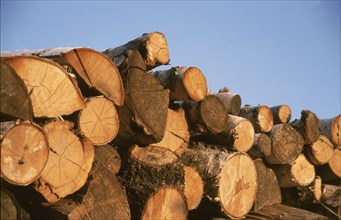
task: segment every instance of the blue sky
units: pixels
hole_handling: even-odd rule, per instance
[[[281,104],[289,104],[293,113],[292,119],[299,118],[301,109],[309,109],[321,118],[333,117],[341,113],[340,64],[340,1],[180,1],[10,1],[1,1],[1,51],[11,51],[23,49],[40,49],[56,47],[82,46],[89,47],[102,51],[110,47],[116,47],[147,32],[160,31],[165,34],[169,46],[171,62],[169,66],[164,66],[158,69],[167,69],[173,66],[196,66],[205,74],[208,85],[215,92],[226,85],[233,92],[241,95],[242,105],[247,104],[255,105],[262,104],[270,106]]]

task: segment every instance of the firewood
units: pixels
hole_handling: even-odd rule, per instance
[[[1,86],[0,95],[1,99],[0,110],[1,113],[25,120],[30,120],[33,115],[33,109],[32,105],[31,100],[26,87],[22,79],[18,76],[16,72],[10,64],[6,62],[1,59],[1,65],[0,80]]]
[[[282,198],[281,196],[281,192],[279,187],[277,178],[275,174],[272,169],[266,167],[260,158],[255,160],[254,161],[257,173],[257,185],[258,183],[257,189],[254,206],[253,207],[253,211],[258,211],[264,207],[270,205],[274,204],[281,203]]]
[[[340,146],[341,146],[341,115],[339,115],[337,116],[332,118],[326,119],[320,119],[320,126],[321,134],[327,136],[334,145],[335,147]]]
[[[131,211],[132,219],[142,218],[141,219],[147,218],[150,211],[151,213],[150,219],[158,219],[162,216],[164,218],[166,214],[177,216],[179,214],[183,217],[187,215],[187,205],[185,196],[183,195],[185,183],[185,176],[184,167],[179,163],[178,158],[173,152],[168,149],[162,147],[148,146],[143,148],[136,145],[131,147],[130,155],[128,157],[123,177],[123,184],[126,188]],[[179,206],[178,210],[173,210],[173,206],[176,201]],[[168,201],[167,197],[172,195],[175,197]],[[171,213],[165,213],[165,209],[172,210]],[[159,210],[153,208],[154,205],[160,208]],[[161,210],[163,206],[164,211]]]
[[[119,171],[121,167],[121,158],[118,152],[112,145],[106,144],[107,145],[97,146],[95,147],[94,152],[95,152],[94,161],[100,161],[103,166],[107,169],[114,174],[117,174]]]
[[[254,137],[254,141],[252,147],[246,152],[254,159],[271,155],[271,151],[272,145],[271,140],[267,134],[263,133],[256,133]]]
[[[341,174],[341,149],[339,148],[335,148],[334,151],[334,153],[331,159],[329,160],[327,164],[321,166],[317,166],[316,165],[317,173],[322,178],[323,182],[328,182],[333,181],[340,182]]]
[[[41,128],[34,124],[27,122],[20,122],[9,128],[9,129],[3,136],[1,143],[1,176],[8,182],[17,185],[25,186],[36,180],[42,172],[47,162],[49,155],[49,145],[45,134]]]
[[[272,168],[276,174],[279,184],[280,187],[285,188],[293,187],[298,186],[306,186],[308,185],[314,180],[315,176],[315,169],[313,165],[305,158],[304,154],[300,154],[297,159],[292,162],[288,164],[280,165],[273,165]]]
[[[128,146],[132,144],[147,145],[161,141],[164,136],[167,120],[169,96],[168,91],[163,89],[163,88],[155,78],[145,72],[145,65],[141,56],[138,51],[130,51],[128,62],[126,65],[125,71],[121,73],[125,88],[125,105],[117,108],[120,121],[120,127],[119,132],[115,140],[118,146]]]
[[[199,102],[195,102],[193,101],[184,103],[183,106],[186,111],[188,117],[193,131],[199,135],[212,133],[215,134],[221,132],[225,129],[228,124],[228,114],[226,108],[221,100],[217,96],[213,95],[207,95],[204,99]]]
[[[249,106],[247,105],[241,109],[239,115],[242,117],[249,119],[253,125],[256,133],[265,132],[270,132],[273,126],[274,118],[273,120],[273,115],[269,107],[265,105],[253,106]]]
[[[297,158],[303,150],[304,142],[302,136],[294,129],[288,124],[279,124],[274,126],[269,134],[272,144],[271,155],[265,157],[267,162],[273,164],[287,164],[292,162],[297,159]]]
[[[85,107],[85,102],[78,88],[74,85],[67,72],[60,66],[52,61],[31,56],[16,56],[5,58],[13,67],[18,76],[23,80],[26,87],[32,103],[34,117],[56,117],[62,115],[67,115],[72,113]]]
[[[176,111],[169,109],[168,110],[167,122],[165,132],[163,139],[159,142],[154,144],[150,144],[153,146],[157,146],[167,148],[169,149],[178,155],[181,155],[183,151],[187,148],[190,135],[188,130],[188,126],[185,117],[185,111],[181,108]]]
[[[291,108],[287,105],[278,105],[270,108],[270,109],[272,112],[274,120],[274,124],[278,124],[287,123],[290,121],[291,117]]]
[[[30,219],[30,215],[24,210],[16,199],[14,195],[7,190],[1,187],[1,219],[5,220],[28,220]]]
[[[185,196],[187,202],[188,210],[193,210],[197,208],[202,200],[204,188],[204,184],[202,179],[200,175],[196,170],[194,167],[188,166],[184,166],[184,173],[185,171],[184,177],[185,179],[184,190],[183,192]]]
[[[103,145],[108,143],[113,140],[116,136],[118,132],[119,128],[119,120],[117,112],[114,103],[104,97],[91,97],[86,102],[86,107],[80,111],[78,120],[78,124],[80,131],[84,133],[84,135],[90,139],[95,145]]]
[[[305,145],[305,152],[307,157],[312,164],[317,165],[322,165],[327,163],[332,157],[334,153],[334,149],[333,145],[326,136],[322,135],[321,134],[319,138],[317,141],[310,145]]]
[[[142,35],[142,36],[130,41],[123,45],[115,48],[110,48],[102,52],[109,57],[115,64],[116,66],[120,67],[125,61],[125,55],[124,55],[127,50],[138,50],[142,56],[148,71],[160,65],[168,64],[170,60],[169,57],[168,45],[165,37],[163,33],[159,32],[153,32],[151,33],[147,33]]]
[[[170,99],[174,101],[190,101],[192,100],[198,102],[202,100],[207,94],[207,86],[206,79],[203,73],[197,67],[185,66],[177,66],[170,68],[172,69],[155,71],[150,73],[159,81],[164,88],[170,90]]]
[[[88,48],[50,48],[52,49],[36,50],[27,50],[4,53],[0,54],[3,56],[33,55],[50,59],[64,66],[68,66],[73,68],[89,87],[93,87],[114,102],[117,106],[122,106],[124,101],[124,95],[122,81],[115,65],[103,54],[95,50]]]
[[[191,143],[189,148],[184,152],[180,158],[181,162],[187,166],[194,166],[204,181],[204,194],[215,206],[215,210],[211,211],[218,211],[230,217],[239,218],[247,214],[254,202],[257,187],[256,170],[253,161],[247,154],[239,152],[232,152],[224,151],[216,145],[209,145],[202,142]]]
[[[91,168],[94,157],[94,148],[92,142],[85,138],[81,139],[73,132],[69,130],[74,125],[67,121],[51,121],[43,128],[47,134],[48,143],[50,147],[50,151],[46,166],[41,173],[40,178],[35,183],[36,190],[41,193],[48,202],[55,202],[68,195],[73,193],[82,187],[86,181]]]
[[[216,94],[214,95],[216,95],[222,100],[224,104],[227,109],[228,113],[234,115],[238,116],[240,112],[241,108],[241,99],[240,95],[228,92],[220,92]]]
[[[304,143],[307,144],[312,144],[317,141],[321,133],[320,130],[320,122],[316,115],[312,112],[308,110],[302,110],[301,113],[301,118],[297,119],[290,123],[290,125],[294,128],[301,134],[304,139]]]
[[[339,219],[341,218],[341,187],[340,185],[336,185],[324,184],[323,186],[323,190],[321,198],[321,201],[322,203],[327,205],[332,209]]]

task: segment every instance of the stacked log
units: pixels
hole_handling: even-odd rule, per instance
[[[173,219],[257,218],[261,219],[265,216],[273,219],[285,214],[297,217],[320,217],[310,212],[291,208],[281,204],[289,204],[306,209],[314,204],[322,204],[336,212],[335,198],[339,195],[339,188],[335,188],[341,179],[340,115],[327,119],[320,119],[311,111],[302,109],[301,118],[291,122],[291,108],[284,104],[269,107],[265,105],[247,105],[241,109],[241,97],[225,87],[216,93],[208,92],[206,77],[197,66],[177,66],[164,70],[152,70],[170,61],[166,37],[161,32],[152,32],[141,36],[121,46],[107,49],[102,53],[90,48],[56,48],[41,50],[30,50],[1,53],[1,101],[0,105],[1,123],[0,130],[1,148],[2,218],[31,219]]]

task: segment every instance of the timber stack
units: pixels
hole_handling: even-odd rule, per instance
[[[311,111],[302,109],[301,118],[291,121],[291,110],[288,105],[280,104],[275,106],[259,105],[242,105],[241,96],[225,87],[215,93],[208,92],[205,74],[196,66],[175,66],[161,71],[154,68],[170,63],[169,50],[165,35],[159,32],[152,32],[130,41],[123,45],[100,52],[89,48],[57,48],[41,50],[29,50],[1,53],[1,125],[0,129],[1,147],[1,219],[241,219],[275,219],[285,215],[290,219],[315,219],[340,218],[341,143],[341,114],[327,119],[320,119]]]

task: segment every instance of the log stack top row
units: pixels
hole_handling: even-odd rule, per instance
[[[1,177],[11,184],[23,186],[30,185],[50,203],[60,202],[76,193],[87,183],[89,191],[96,190],[96,185],[91,185],[89,178],[99,172],[100,180],[114,188],[118,183],[105,180],[98,166],[103,166],[111,176],[119,175],[120,183],[127,189],[127,202],[120,205],[127,206],[128,201],[131,210],[115,217],[149,218],[160,219],[166,216],[178,219],[186,218],[188,211],[200,207],[202,197],[206,197],[214,210],[233,218],[244,217],[252,208],[257,211],[266,205],[281,202],[279,187],[307,186],[313,182],[317,173],[327,180],[341,177],[341,115],[321,120],[310,110],[302,110],[300,119],[291,121],[291,108],[285,104],[275,106],[259,105],[246,105],[242,107],[241,96],[224,88],[215,93],[208,93],[206,78],[199,68],[194,66],[178,66],[165,70],[153,70],[157,66],[169,64],[170,60],[166,37],[161,32],[152,32],[135,39],[121,46],[100,52],[89,48],[57,48],[41,50],[29,50],[1,53],[1,100],[0,104],[1,122]],[[266,183],[270,181],[274,194],[264,198]],[[71,212],[62,215],[81,217],[79,212]],[[110,145],[116,146],[119,153],[111,153]],[[88,215],[94,217],[93,212],[88,210]],[[258,172],[270,174],[263,176]]]

